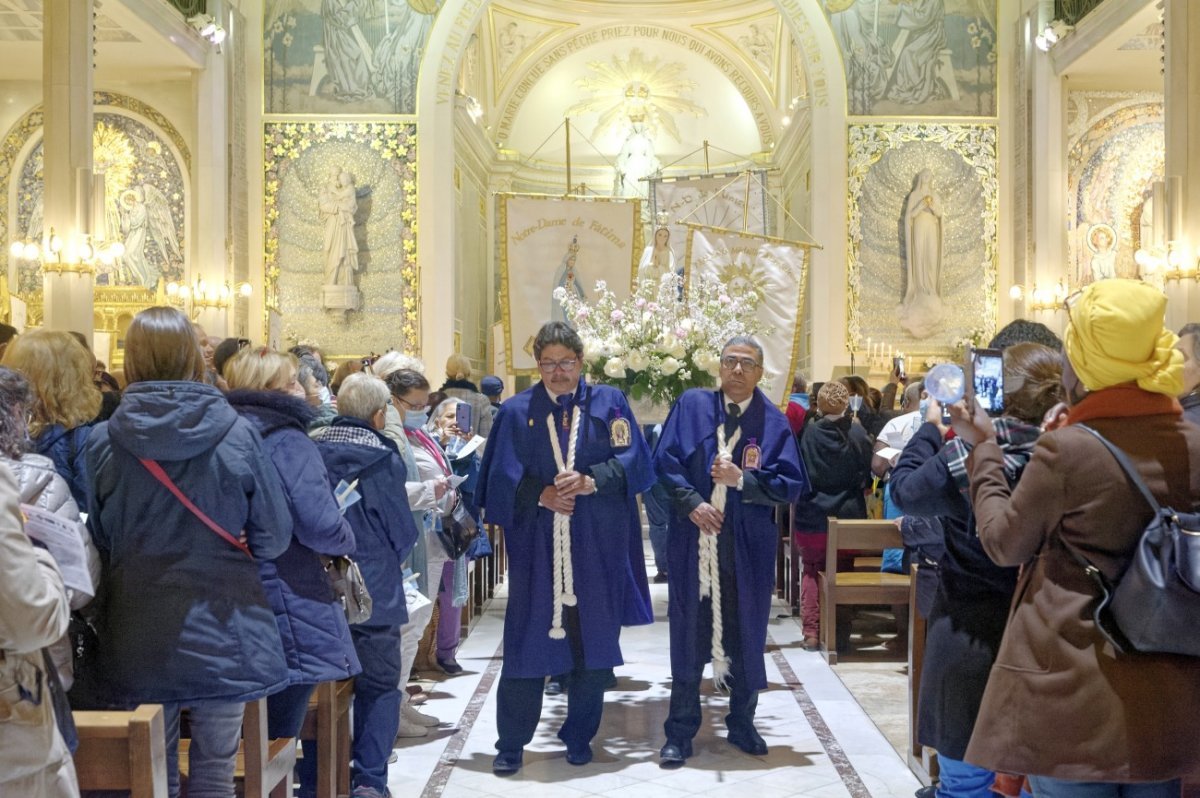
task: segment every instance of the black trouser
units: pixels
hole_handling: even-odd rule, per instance
[[[730,693],[729,712],[725,719],[727,728],[732,731],[751,731],[759,693],[747,687],[743,660],[734,556],[734,535],[726,529],[718,537],[719,574],[723,631],[722,641],[725,652],[731,663],[726,684]],[[712,603],[710,599],[701,599],[698,614],[698,632],[696,639],[695,665],[683,673],[673,670],[670,709],[664,728],[669,741],[679,743],[691,740],[699,730],[702,720],[699,692],[704,663],[711,658]],[[685,635],[687,631],[672,627],[672,635]]]
[[[588,746],[599,729],[603,709],[604,689],[611,673],[610,669],[586,669],[577,607],[564,607],[564,626],[571,649],[574,667],[567,682],[567,717],[558,734],[572,752]],[[544,677],[512,678],[501,677],[497,693],[497,721],[499,737],[495,747],[502,752],[520,751],[532,740],[540,719],[543,699]]]

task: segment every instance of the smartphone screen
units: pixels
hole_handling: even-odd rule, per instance
[[[997,416],[1003,413],[1004,407],[1003,357],[1000,349],[979,349],[971,348],[969,357],[971,372],[971,384],[976,402],[990,416]]]
[[[456,406],[456,423],[459,429],[464,433],[471,433],[472,411],[472,406],[464,402],[459,402]]]

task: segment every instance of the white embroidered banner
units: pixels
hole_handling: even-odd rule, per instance
[[[501,309],[505,332],[506,362],[512,374],[537,375],[532,346],[537,330],[550,320],[566,321],[560,302],[552,297],[558,287],[575,292],[587,302],[594,299],[596,281],[603,279],[621,302],[629,296],[633,275],[643,248],[640,214],[641,201],[604,198],[569,198],[534,195],[500,194],[499,203],[501,245]]]
[[[800,335],[807,279],[808,245],[769,237],[688,224],[689,230],[686,265],[686,279],[688,288],[706,276],[718,279],[730,297],[745,297],[757,307],[757,317],[765,332],[757,337],[764,350],[764,379],[760,387],[773,402],[780,406],[786,401],[799,355]]]
[[[678,265],[685,262],[688,223],[720,229],[745,229],[756,234],[768,235],[772,233],[764,189],[766,174],[761,171],[749,172],[749,181],[745,173],[707,175],[651,180],[651,202],[649,222],[653,231],[659,227],[656,217],[665,219],[670,236],[669,243]]]

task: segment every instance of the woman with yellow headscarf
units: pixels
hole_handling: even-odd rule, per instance
[[[1113,581],[1121,577],[1152,511],[1106,448],[1083,425],[1101,434],[1126,454],[1162,506],[1194,507],[1200,495],[1200,428],[1185,422],[1176,396],[1181,390],[1183,356],[1173,348],[1177,337],[1163,327],[1166,298],[1155,288],[1133,280],[1106,280],[1091,284],[1068,302],[1064,378],[1070,410],[1050,424],[1056,429],[1042,436],[1019,484],[1010,490],[990,420],[977,408],[953,407],[955,433],[973,449],[968,458],[970,493],[980,540],[991,559],[1001,566],[1024,565],[997,659],[990,677],[965,761],[997,771],[1028,774],[1038,798],[1135,795],[1141,798],[1178,797],[1181,777],[1200,773],[1200,735],[1194,734],[1194,714],[1200,703],[1200,658],[1115,652],[1091,619],[1098,591],[1074,555],[1081,554]]]

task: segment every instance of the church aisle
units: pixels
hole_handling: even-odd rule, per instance
[[[665,585],[651,585],[657,623],[623,630],[622,645],[627,664],[617,669],[618,685],[607,692],[604,720],[594,746],[595,760],[584,768],[568,765],[555,731],[565,716],[566,696],[546,697],[538,735],[526,751],[524,768],[514,776],[500,779],[490,772],[496,734],[494,689],[501,665],[499,657],[505,597],[500,593],[456,656],[466,672],[437,684],[423,710],[447,722],[427,738],[401,741],[388,783],[393,795],[454,798],[501,796],[572,798],[587,796],[666,798],[720,794],[723,798],[809,796],[816,798],[908,798],[921,785],[819,654],[803,652],[800,626],[789,617],[771,620],[767,667],[769,688],[760,695],[756,724],[771,749],[767,757],[755,758],[734,748],[724,740],[725,697],[713,697],[710,686],[704,691],[705,724],[695,742],[695,755],[679,770],[662,770],[658,763],[670,686]]]

